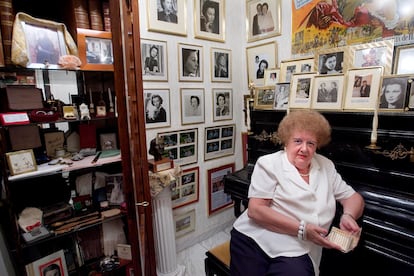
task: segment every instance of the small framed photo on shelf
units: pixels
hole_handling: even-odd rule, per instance
[[[289,101],[290,87],[290,83],[288,82],[284,82],[286,83],[277,83],[275,86],[275,93],[273,105],[273,109],[276,110],[287,110]]]
[[[164,148],[163,157],[167,157],[173,160],[175,164],[180,165],[186,165],[196,163],[198,159],[198,129],[196,128],[194,129],[188,129],[176,131],[168,132],[158,133],[158,138],[164,141]]]
[[[168,81],[168,67],[167,46],[167,42],[163,41],[153,40],[141,38],[141,55],[143,79],[145,81]]]
[[[83,70],[110,71],[114,71],[113,62],[114,61],[113,54],[112,37],[111,32],[97,31],[95,30],[83,29],[77,28],[77,40],[79,51],[79,57],[82,63],[80,68]]]
[[[274,85],[279,82],[280,76],[280,70],[275,68],[271,69],[266,69],[265,71],[265,75],[264,86],[270,86]]]
[[[21,151],[10,152],[6,153],[6,156],[10,173],[12,176],[29,172],[36,171],[37,169],[37,165],[33,150],[31,149],[29,150],[19,150]]]
[[[207,0],[209,1],[201,0],[194,0],[194,8],[195,12],[194,15],[195,37],[197,38],[220,42],[225,42],[225,0]]]
[[[187,36],[186,21],[187,23],[187,15],[186,2],[182,1],[172,0],[168,2],[172,4],[163,6],[166,1],[161,1],[147,0],[147,8],[148,30],[151,31],[170,34],[182,36]]]
[[[300,59],[294,59],[282,61],[280,65],[280,77],[279,81],[282,82],[291,82],[291,78],[294,73],[304,73],[316,71],[314,63],[314,58],[304,58]]]
[[[232,164],[227,164],[219,167],[210,169],[207,171],[208,179],[208,212],[209,216],[214,214],[221,210],[225,209],[233,204],[233,202],[230,195],[224,192],[224,177],[229,174],[233,173],[235,169],[235,163],[230,163]]]
[[[64,276],[69,275],[66,262],[64,250],[60,250],[30,263],[25,267],[27,275],[39,276],[54,275],[60,275]]]
[[[183,236],[191,232],[195,231],[195,227],[196,217],[195,209],[193,209],[189,211],[182,214],[178,213],[174,213],[173,218],[174,223],[175,227],[175,237],[178,238]]]
[[[326,74],[339,74],[345,72],[349,66],[349,54],[348,47],[338,47],[336,48],[326,49],[318,51],[315,60],[315,68],[317,68],[318,73],[323,75]]]
[[[289,108],[311,108],[311,99],[312,93],[311,93],[313,85],[314,78],[316,75],[316,73],[296,73],[292,75],[291,89],[289,99]]]
[[[268,38],[281,35],[281,23],[282,19],[281,10],[281,1],[269,1],[265,2],[257,0],[246,0],[246,10],[247,38],[248,42],[251,42]]]
[[[100,137],[100,143],[101,149],[102,151],[109,150],[113,150],[118,149],[117,144],[117,138],[116,133],[103,133],[99,135]]]
[[[408,109],[410,110],[414,110],[414,76],[410,76],[408,80]]]
[[[265,86],[261,87],[255,87],[254,98],[254,108],[257,109],[269,109],[269,110],[273,108],[275,93],[275,86]]]
[[[318,75],[314,77],[314,81],[313,85],[311,101],[312,102],[311,107],[312,109],[331,110],[342,110],[342,104],[344,85],[344,78],[345,78],[343,74],[339,74],[331,75]]]
[[[153,128],[157,128],[170,126],[170,96],[169,89],[144,89],[144,102],[146,125],[146,129]]]
[[[214,82],[231,82],[232,78],[232,61],[231,50],[226,49],[212,48],[211,49],[211,81]]]
[[[384,111],[403,111],[406,105],[407,94],[408,90],[408,85],[409,75],[392,75],[388,76],[382,76],[380,95],[379,96],[379,110]]]
[[[176,183],[172,190],[172,205],[173,209],[174,209],[199,201],[199,167],[184,169],[181,175],[177,179]]]
[[[214,88],[212,89],[213,103],[213,121],[217,121],[230,120],[233,118],[233,96],[232,89],[228,88]]]
[[[392,65],[394,48],[394,40],[383,40],[383,41],[360,44],[350,46],[350,56],[353,61],[351,67],[358,68],[363,67],[367,67],[382,66],[384,71],[383,74],[387,75],[391,74]]]
[[[190,124],[203,123],[205,120],[205,103],[204,88],[181,88],[181,116],[183,125]]]
[[[396,74],[413,74],[414,72],[414,44],[410,44],[408,45],[397,46],[396,49],[396,54],[394,58],[394,64],[393,73]]]
[[[277,48],[277,42],[269,42],[261,45],[251,46],[246,49],[247,58],[248,74],[248,82],[249,84],[253,82],[256,86],[263,86],[264,84],[265,70],[271,68],[276,68],[278,62],[277,57],[278,57]]]
[[[179,81],[190,81],[199,82],[203,81],[203,48],[202,46],[179,43],[178,48]]]
[[[221,126],[209,127],[205,128],[204,159],[205,161],[226,156],[232,155],[234,154],[235,140],[235,123],[230,125],[225,125]]]
[[[383,69],[382,65],[377,67],[372,67],[353,69],[348,70],[348,72],[344,104],[344,110],[374,110],[377,108],[378,100],[378,95],[380,87],[381,77],[383,73]]]

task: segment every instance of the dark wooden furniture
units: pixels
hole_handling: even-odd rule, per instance
[[[366,267],[371,275],[412,275],[414,270],[414,190],[413,157],[414,135],[413,112],[395,113],[379,113],[378,144],[381,148],[376,151],[365,148],[370,144],[370,140],[373,112],[323,112],[333,128],[331,143],[319,152],[333,160],[342,177],[359,192],[363,195],[366,205],[363,216],[360,220],[363,231],[359,246],[352,252],[345,254],[331,250],[325,250],[321,264],[321,275],[361,275],[361,268]],[[263,130],[268,134],[274,133],[286,112],[276,111],[255,110],[251,111],[251,122],[252,132],[248,138],[248,164],[245,168],[225,177],[225,191],[231,195],[235,202],[235,215],[239,216],[241,203],[247,204],[247,195],[250,179],[251,169],[259,156],[280,150],[280,145],[271,142],[268,135],[264,134]],[[341,211],[339,207],[333,224],[337,225]],[[400,148],[393,151],[400,143],[406,150]]]
[[[205,271],[207,276],[225,276],[230,275],[230,241],[227,241],[213,248],[206,252],[205,265]]]

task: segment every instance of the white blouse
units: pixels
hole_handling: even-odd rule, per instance
[[[271,208],[287,216],[328,229],[334,217],[336,209],[336,200],[346,199],[355,193],[354,189],[343,181],[341,176],[337,172],[332,161],[323,156],[316,153],[311,161],[309,184],[304,181],[295,167],[288,160],[286,152],[282,150],[274,153],[262,156],[257,160],[251,179],[248,197],[272,199]],[[258,225],[245,212],[234,222],[234,229],[250,237],[272,258],[280,256],[293,257],[309,253],[315,269],[315,274],[318,275],[322,251],[321,247],[309,241],[299,240],[297,236],[293,236],[270,231]]]

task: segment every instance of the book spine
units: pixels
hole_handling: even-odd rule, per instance
[[[12,34],[14,19],[12,0],[0,0],[0,8],[1,34],[3,42],[4,58],[5,64],[7,65],[12,65],[11,58],[12,35]]]
[[[75,13],[76,27],[79,28],[90,29],[90,24],[89,20],[88,7],[87,2],[82,0],[73,0],[74,12]]]
[[[110,15],[109,2],[103,2],[102,5],[103,14],[104,30],[108,32],[111,32],[111,22]]]
[[[103,24],[102,9],[99,0],[89,0],[89,11],[90,17],[91,29],[94,30],[103,31]]]
[[[0,67],[4,67],[5,66],[4,55],[3,44],[2,40],[1,31],[0,32]]]

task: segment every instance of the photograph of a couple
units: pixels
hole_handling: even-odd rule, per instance
[[[248,40],[252,41],[273,36],[280,35],[280,1],[261,1],[253,0],[247,2],[248,20]]]

